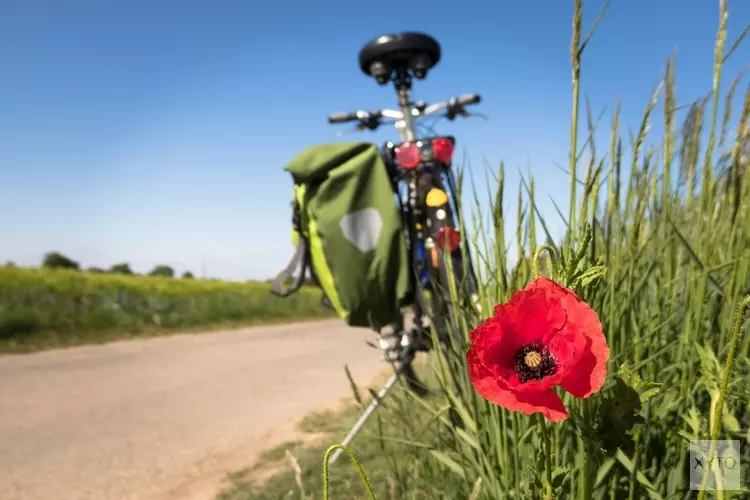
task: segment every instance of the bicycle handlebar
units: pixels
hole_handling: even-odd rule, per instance
[[[478,104],[481,100],[481,96],[478,94],[465,94],[458,97],[457,100],[459,104],[464,105],[469,105]]]
[[[343,112],[335,113],[329,115],[328,120],[330,124],[350,122],[358,119],[357,112],[351,112],[347,113]]]
[[[404,118],[403,112],[399,110],[384,109],[370,112],[362,110],[354,112],[340,112],[329,115],[328,120],[329,124],[343,123],[355,121],[361,121],[384,118],[395,120],[400,120]],[[412,112],[417,111],[414,115],[414,118],[429,116],[443,110],[452,111],[458,111],[462,106],[477,104],[482,100],[480,94],[463,94],[463,95],[451,98],[446,101],[435,103],[426,107],[420,112],[416,108],[412,108]]]

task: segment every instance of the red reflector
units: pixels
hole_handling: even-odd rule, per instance
[[[440,163],[449,164],[451,161],[454,150],[454,146],[453,142],[446,138],[436,138],[432,140],[433,152],[434,160]]]
[[[414,143],[403,143],[396,149],[396,162],[402,167],[409,170],[417,168],[421,162],[421,158],[419,149]]]
[[[460,236],[459,232],[454,229],[450,227],[443,227],[439,229],[437,237],[438,246],[442,249],[448,248],[451,253],[455,251],[459,247],[460,241]]]

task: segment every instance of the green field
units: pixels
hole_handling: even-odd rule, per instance
[[[219,326],[249,325],[318,318],[331,317],[333,313],[320,305],[321,291],[305,288],[284,300],[271,295],[268,284],[94,273],[78,271],[0,267],[0,351],[23,351],[105,341],[132,336],[149,335],[172,331],[202,329]]]

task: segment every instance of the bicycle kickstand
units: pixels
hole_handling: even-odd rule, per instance
[[[401,371],[401,367],[399,367],[386,382],[352,428],[348,434],[340,444],[347,447],[349,444],[358,433],[368,419],[379,405],[381,401],[392,387],[398,379]],[[333,465],[343,450],[339,448],[334,451],[329,460],[329,465]]]

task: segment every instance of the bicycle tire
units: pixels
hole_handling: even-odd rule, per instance
[[[452,269],[448,269],[446,265],[446,254],[445,250],[438,250],[439,265],[435,272],[436,282],[431,295],[433,321],[437,322],[436,329],[440,339],[446,348],[451,347],[451,341],[455,347],[462,349],[464,340],[458,320],[457,311],[463,304],[465,297],[475,292],[473,284],[474,282],[470,267],[468,276],[464,267],[466,255],[459,251],[449,256]],[[458,303],[454,303],[450,293],[451,283],[451,271]]]
[[[429,315],[438,335],[438,340],[442,343],[445,350],[455,353],[449,336],[451,332],[457,335],[460,334],[453,306],[448,293],[449,287],[448,270],[444,264],[435,270],[439,273],[436,277],[436,282],[432,288],[430,305],[424,309]],[[414,358],[410,357],[405,361],[400,362],[396,368],[400,375],[406,388],[417,396],[422,397],[428,394],[434,394],[438,391],[429,387],[417,374],[413,364]],[[464,278],[462,271],[463,255],[452,256],[454,266],[453,271],[456,276],[457,282],[461,283]],[[449,327],[441,325],[446,319],[454,324]],[[459,344],[462,339],[454,337]]]
[[[422,397],[432,392],[433,392],[419,377],[416,372],[415,368],[413,364],[413,360],[401,363],[397,368],[398,371],[403,380],[404,384],[409,391],[420,397]]]
[[[433,311],[432,317],[439,323],[436,328],[444,341],[449,340],[449,333],[454,333],[454,340],[460,341],[458,323],[455,310],[458,304],[454,304],[450,293],[451,281],[453,281],[459,304],[468,287],[469,293],[476,293],[475,286],[476,281],[470,259],[470,254],[460,242],[458,247],[450,251],[441,247],[440,242],[436,241],[433,252],[437,252],[436,259],[429,259],[430,276],[432,281],[431,300]],[[460,219],[457,197],[450,172],[445,172],[448,187],[456,207],[456,212],[450,202],[428,211],[428,226],[435,228],[445,228],[456,229],[456,219]],[[435,189],[445,192],[446,187],[440,174],[434,174],[425,177],[426,184],[423,189],[430,190]],[[451,270],[447,265],[448,260],[451,264]]]
[[[454,252],[449,252],[436,246],[437,258],[437,265],[429,258],[428,265],[430,299],[429,304],[425,304],[421,286],[417,286],[414,302],[419,302],[418,310],[426,312],[437,333],[437,339],[443,346],[445,350],[454,354],[461,354],[463,337],[459,328],[456,308],[460,303],[461,298],[467,290],[471,293],[476,293],[476,281],[468,252],[460,246]],[[414,392],[423,393],[431,390],[417,376],[410,361],[403,364],[402,371],[407,387]],[[442,217],[435,217],[428,221],[428,226],[439,227],[446,221],[455,228],[453,209],[449,203],[441,207],[445,212]],[[424,194],[431,189],[439,189],[444,191],[445,187],[439,175],[427,175],[421,179],[421,190]],[[453,303],[450,292],[452,273],[459,301],[458,305]],[[446,264],[446,258],[450,258],[452,270]]]

